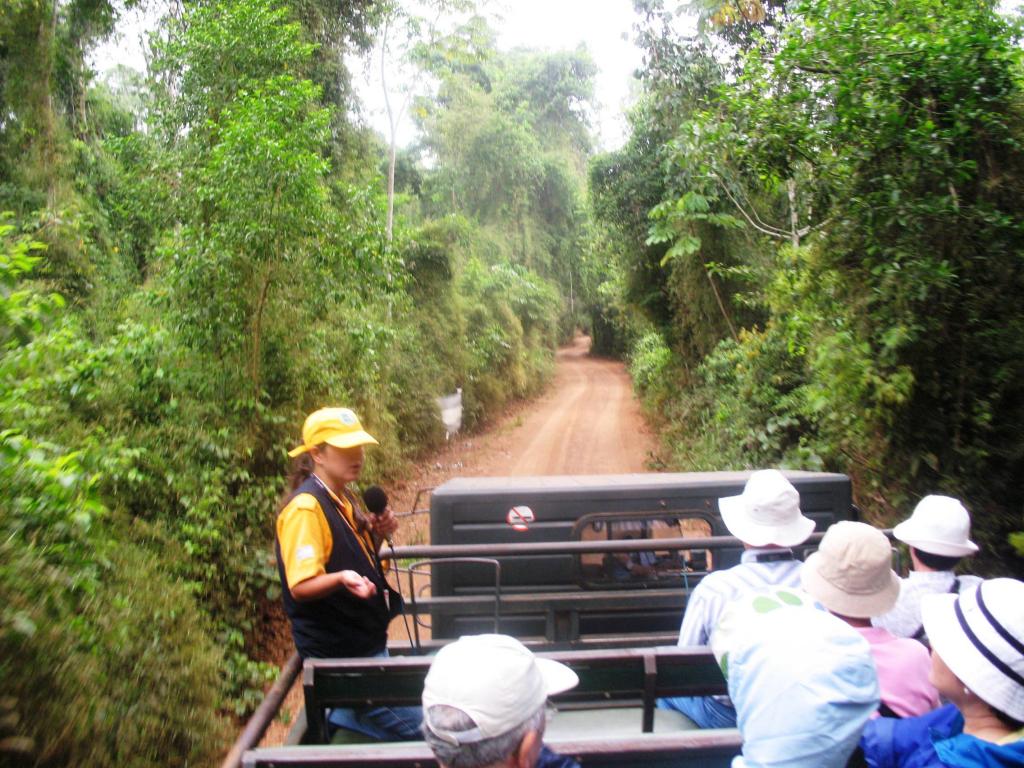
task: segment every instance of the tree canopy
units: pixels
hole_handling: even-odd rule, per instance
[[[1021,469],[1020,305],[1011,298],[1021,289],[1021,69],[1020,29],[985,2],[883,4],[810,0],[785,4],[701,3],[702,30],[690,40],[672,31],[672,5],[645,3],[640,35],[648,50],[644,95],[632,115],[633,135],[624,149],[596,159],[590,168],[597,218],[611,228],[622,268],[618,294],[626,309],[625,333],[637,339],[633,362],[652,401],[670,415],[666,424],[679,466],[706,468],[779,464],[848,472],[863,510],[879,521],[905,516],[916,495],[938,491],[963,496],[974,513],[990,567],[998,570],[1023,501],[1014,479]]]

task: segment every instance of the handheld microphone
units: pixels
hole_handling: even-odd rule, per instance
[[[385,491],[377,485],[372,485],[363,492],[363,498],[367,511],[371,514],[378,517],[384,513],[388,505],[388,497]],[[389,545],[393,547],[392,537],[387,535],[386,539]]]

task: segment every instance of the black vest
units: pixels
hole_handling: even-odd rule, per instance
[[[308,601],[295,601],[288,587],[279,541],[274,541],[285,611],[290,619],[295,646],[302,658],[334,658],[371,656],[384,650],[387,642],[387,629],[390,618],[385,595],[388,588],[376,555],[369,559],[329,493],[312,475],[297,488],[292,498],[305,492],[315,497],[330,528],[333,544],[325,569],[328,573],[352,570],[372,580],[377,588],[377,594],[368,599],[360,599],[343,587],[320,599]]]

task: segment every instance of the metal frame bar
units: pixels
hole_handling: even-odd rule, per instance
[[[257,745],[263,737],[274,718],[302,668],[302,661],[297,651],[288,659],[279,676],[231,748],[221,764],[221,768],[237,768],[241,763],[243,754]]]
[[[734,729],[718,729],[649,734],[630,738],[556,739],[544,740],[547,745],[560,754],[574,757],[585,765],[599,764],[609,766],[662,765],[727,765],[733,756],[740,754],[742,743],[740,733]],[[388,743],[376,745],[321,746],[265,748],[246,753],[244,761],[245,768],[265,768],[269,766],[291,766],[295,768],[359,766],[378,766],[392,768],[425,768],[438,765],[428,746],[422,743]],[[709,764],[709,758],[720,758]]]
[[[410,599],[409,603],[413,616],[414,638],[410,638],[416,650],[421,650],[421,644],[419,632],[421,614],[418,607],[414,579],[415,574],[420,567],[438,564],[474,563],[494,566],[495,575],[494,596],[487,596],[488,601],[494,600],[494,633],[500,633],[500,618],[502,597],[501,592],[501,563],[497,559],[474,557],[452,557],[450,558],[436,558],[421,560],[411,563],[407,569],[409,585]],[[430,581],[432,586],[434,574],[430,573]]]
[[[624,539],[611,541],[589,541],[533,542],[471,544],[417,545],[399,546],[390,551],[380,553],[381,559],[433,559],[467,557],[507,557],[539,555],[645,551],[651,549],[651,539]],[[713,536],[709,537],[682,537],[657,539],[657,549],[717,549],[743,547],[742,541],[732,536]],[[820,532],[811,535],[804,544],[817,544],[824,534]]]

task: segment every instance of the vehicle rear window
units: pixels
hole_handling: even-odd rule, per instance
[[[701,576],[713,568],[713,553],[707,549],[670,549],[658,546],[658,540],[708,537],[712,535],[711,521],[701,512],[664,512],[599,513],[580,517],[573,530],[573,538],[580,541],[597,542],[635,539],[652,541],[650,549],[631,552],[586,553],[577,556],[576,569],[580,586],[593,589],[685,586],[690,577]]]

